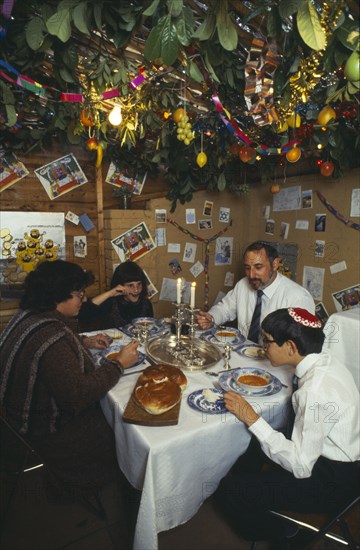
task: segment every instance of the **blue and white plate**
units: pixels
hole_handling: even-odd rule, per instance
[[[272,395],[278,393],[282,388],[282,384],[280,380],[265,370],[253,368],[240,368],[228,373],[222,373],[219,377],[219,383],[224,391],[234,391],[244,396],[262,397]],[[269,380],[270,384],[263,388],[260,385],[257,389],[252,388],[246,389],[242,387],[237,383],[237,379],[240,375],[249,374],[261,376],[265,373]]]
[[[244,344],[235,349],[237,353],[245,357],[256,360],[262,360],[266,358],[262,346],[255,344]],[[259,351],[263,352],[259,355]]]
[[[112,345],[111,345],[107,348],[104,350],[99,351],[94,354],[94,359],[95,365],[100,366],[100,362],[102,358],[112,353],[119,353],[124,346],[117,343]],[[145,361],[145,356],[142,352],[138,352],[138,360],[136,364],[132,365],[132,367],[135,367],[141,364]]]
[[[133,322],[120,328],[124,333],[131,337],[136,336],[137,330],[139,326],[144,325],[148,325],[148,331],[151,336],[156,336],[160,332],[166,331],[170,332],[170,327],[168,323],[165,323],[163,319],[156,319],[152,317],[140,317],[132,320]]]
[[[220,390],[212,388],[209,388],[208,391],[212,391],[210,392],[219,398],[214,402],[206,400],[206,390],[203,389],[192,392],[188,397],[187,401],[190,407],[198,411],[207,413],[208,414],[218,414],[228,412],[225,406],[223,396],[223,392]]]
[[[226,344],[221,342],[214,336],[215,332],[219,331],[219,327],[214,327],[206,331],[201,334],[200,339],[202,339],[210,342],[215,345],[222,347]],[[235,329],[231,328],[231,332],[232,331],[236,332],[236,335],[234,339],[231,343],[230,345],[235,349],[235,347],[239,346],[239,345],[244,343],[246,339],[241,333],[238,329]]]

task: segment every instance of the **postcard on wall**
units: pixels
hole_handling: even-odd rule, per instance
[[[105,181],[106,182],[116,187],[120,188],[125,186],[129,187],[132,193],[135,194],[140,195],[142,191],[147,176],[147,172],[144,174],[132,174],[128,171],[120,168],[113,162],[111,162],[108,171]]]
[[[326,228],[326,214],[316,214],[315,217],[315,228],[314,228],[316,232],[324,232]]]
[[[167,301],[176,302],[177,296],[177,280],[175,279],[163,278],[160,293],[159,299]],[[183,279],[182,282],[182,286],[181,297],[183,303],[189,303],[190,299],[190,288],[191,284]]]
[[[220,207],[219,212],[219,222],[225,223],[229,223],[230,221],[230,208],[222,207]]]
[[[267,234],[274,235],[275,229],[275,220],[271,219],[267,219],[269,220],[266,220],[265,229],[265,233]]]
[[[33,171],[39,179],[50,199],[53,200],[64,194],[77,188],[84,184],[88,181],[76,159],[73,154],[69,154],[37,169]]]
[[[183,258],[184,263],[185,262],[194,263],[195,261],[196,252],[197,248],[197,244],[187,242],[185,246]]]
[[[295,225],[295,229],[302,230],[308,230],[309,228],[309,221],[307,220],[296,220]]]
[[[323,303],[321,302],[315,305],[315,313],[318,318],[319,318],[323,325],[323,327],[326,323],[329,317],[329,315]]]
[[[325,269],[307,266],[304,266],[302,286],[308,290],[315,300],[322,301],[323,297],[323,285],[324,281]]]
[[[312,190],[307,190],[302,192],[302,208],[305,209],[312,208],[313,206],[313,194]]]
[[[213,208],[213,204],[215,204],[211,201],[205,201],[203,211],[203,215],[207,216],[211,216],[212,214]]]
[[[191,274],[196,278],[201,273],[204,271],[204,267],[201,263],[200,261],[197,261],[190,269]]]
[[[274,195],[273,200],[273,211],[281,211],[296,210],[301,208],[302,201],[301,194],[301,186],[295,186],[288,188],[282,189]]]
[[[180,253],[180,243],[168,243],[167,252],[170,253]]]
[[[262,214],[262,218],[264,219],[268,219],[270,215],[270,205],[264,205],[263,207]]]
[[[170,260],[168,264],[170,268],[172,274],[175,275],[183,270],[178,259],[176,258],[174,258]]]
[[[145,270],[143,270],[145,277],[147,285],[147,291],[148,289],[147,297],[150,299],[159,292],[158,291],[158,290],[153,283]]]
[[[0,295],[7,298],[18,298],[17,293],[21,290],[23,282],[27,274],[32,271],[41,263],[45,261],[53,261],[60,258],[65,260],[65,222],[64,213],[32,212],[3,211],[1,214],[0,239]]]
[[[166,229],[164,228],[156,228],[155,231],[155,238],[156,246],[165,246],[166,244]]]
[[[315,257],[323,258],[325,254],[325,241],[321,240],[316,240],[315,243],[315,254],[314,252]]]
[[[216,239],[215,260],[215,265],[229,265],[232,263],[233,243],[233,237],[220,237]]]
[[[195,209],[188,209],[190,208],[186,209],[186,224],[195,224],[196,222],[196,214]]]
[[[65,219],[70,222],[74,224],[75,225],[79,225],[80,220],[79,216],[74,213],[70,211],[69,210],[65,216]]]
[[[144,221],[138,225],[135,226],[125,233],[122,234],[112,240],[111,243],[115,251],[118,255],[121,263],[128,260],[133,261],[138,259],[155,248],[156,246]]]
[[[212,220],[210,219],[206,219],[204,220],[199,220],[198,222],[198,226],[199,230],[213,229],[212,228]]]
[[[360,217],[360,189],[353,189],[352,191],[351,198],[351,202],[350,217]]]
[[[333,300],[337,311],[340,311],[350,309],[359,305],[360,301],[360,283],[355,285],[347,288],[332,294]]]
[[[234,283],[234,273],[230,272],[227,272],[225,276],[224,282],[224,286],[228,287],[232,287]]]
[[[288,237],[289,229],[289,223],[283,222],[281,222],[280,227],[280,237],[284,239],[285,241]]]
[[[80,258],[85,258],[87,255],[87,237],[85,236],[74,236],[74,256]]]
[[[167,219],[167,210],[165,209],[155,209],[155,222],[158,223],[166,223]]]
[[[2,154],[0,156],[0,193],[30,173],[29,172],[23,163],[19,161],[15,154],[8,152],[10,153]]]

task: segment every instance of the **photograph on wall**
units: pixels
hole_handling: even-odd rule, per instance
[[[169,262],[168,264],[170,268],[172,274],[175,275],[181,272],[182,270],[182,268],[178,259],[176,258],[172,258]]]
[[[315,305],[315,313],[318,318],[319,318],[323,325],[324,326],[329,317],[329,315],[323,303],[321,302]]]
[[[160,291],[160,295],[159,299],[167,301],[176,302],[177,296],[177,280],[175,279],[163,278],[161,287]],[[190,303],[190,291],[191,283],[186,281],[182,278],[181,295],[181,301],[184,303]]]
[[[147,285],[147,291],[148,289],[147,297],[150,299],[159,292],[158,290],[153,283],[145,270],[143,270],[145,277]]]
[[[85,258],[87,255],[87,237],[85,236],[74,236],[74,256],[80,258]]]
[[[215,265],[229,265],[232,263],[233,241],[233,237],[220,237],[216,239],[215,260]]]
[[[196,222],[196,213],[195,209],[191,208],[187,208],[186,211],[186,224],[195,224]]]
[[[272,219],[267,219],[265,225],[265,233],[267,234],[274,235],[275,229],[275,221]]]
[[[64,194],[77,188],[84,184],[88,181],[76,159],[73,154],[69,154],[37,169],[34,172],[43,186],[50,199],[53,200]]]
[[[111,243],[115,251],[118,255],[121,263],[129,260],[134,261],[138,259],[155,248],[156,246],[154,241],[144,221],[138,225],[135,226],[128,231],[120,235],[112,240]]]
[[[285,241],[288,237],[289,229],[289,223],[283,222],[281,222],[280,227],[280,237],[284,239]]]
[[[9,153],[0,154],[0,192],[8,188],[18,181],[25,177],[29,172],[23,163],[19,161],[15,154],[8,152]]]
[[[194,277],[195,278],[199,276],[204,270],[204,268],[203,264],[199,261],[197,261],[189,270]]]
[[[350,217],[360,217],[360,189],[353,189],[352,192],[351,196],[351,200]]]
[[[203,215],[207,216],[211,216],[212,215],[213,207],[214,203],[211,201],[205,201],[203,209]]]
[[[325,270],[324,268],[320,268],[305,266],[304,265],[302,286],[309,291],[312,296],[315,300],[322,301],[323,297],[323,290]]]
[[[158,223],[166,223],[167,219],[167,210],[165,209],[155,209],[155,222]]]
[[[314,228],[316,232],[324,232],[326,228],[326,214],[316,214],[315,217],[315,228]]]
[[[313,194],[312,190],[306,190],[302,192],[302,208],[304,209],[308,209],[313,207]]]
[[[219,212],[219,222],[225,223],[229,223],[230,221],[230,208],[222,207],[220,207]]]
[[[132,193],[135,194],[140,195],[142,191],[147,176],[147,172],[144,174],[131,174],[126,170],[120,168],[112,161],[109,166],[108,172],[106,177],[105,182],[110,184],[118,188],[125,187],[129,188]]]
[[[359,306],[360,300],[360,283],[353,286],[333,293],[332,294],[333,300],[337,311],[347,310],[355,307]]]
[[[65,222],[64,213],[31,212],[3,211],[1,215],[0,238],[0,293],[3,298],[16,298],[21,294],[23,282],[29,272],[34,270],[39,264],[45,261],[53,261],[57,259],[65,259]]]
[[[322,258],[324,257],[325,253],[325,241],[321,240],[316,240],[315,243],[315,251],[314,253],[315,257]]]
[[[156,228],[155,231],[155,238],[156,246],[165,246],[166,244],[166,229],[164,228]]]
[[[210,219],[205,219],[203,220],[199,220],[198,222],[198,226],[199,230],[203,230],[212,229],[212,220]]]
[[[197,244],[187,242],[185,246],[183,257],[183,261],[185,262],[194,263],[195,261],[196,252],[197,248]]]
[[[228,287],[232,287],[234,284],[234,273],[231,272],[227,272],[225,275],[224,282],[224,286]]]

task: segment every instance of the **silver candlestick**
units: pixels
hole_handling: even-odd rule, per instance
[[[224,355],[224,370],[228,370],[231,369],[230,363],[230,360],[232,348],[229,344],[224,345],[224,347],[225,352]]]

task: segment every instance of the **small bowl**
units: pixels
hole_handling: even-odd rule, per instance
[[[229,344],[235,341],[237,337],[237,332],[231,329],[229,329],[223,328],[225,329],[220,329],[215,332],[214,335],[217,340],[221,343],[229,343]]]
[[[245,390],[256,391],[261,391],[269,388],[271,384],[271,375],[265,372],[261,373],[257,372],[255,373],[248,373],[240,374],[237,378],[235,383]]]
[[[155,323],[154,319],[148,318],[137,318],[133,320],[133,325],[136,327],[143,329],[147,329],[148,331],[154,328],[155,327]]]

